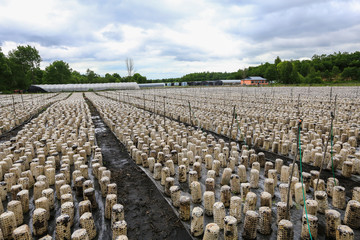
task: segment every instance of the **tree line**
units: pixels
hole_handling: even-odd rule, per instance
[[[180,82],[211,80],[242,79],[251,76],[260,76],[265,78],[269,81],[282,84],[310,84],[333,83],[355,81],[360,82],[360,52],[357,51],[353,53],[341,52],[331,54],[315,55],[309,60],[296,60],[284,61],[277,57],[274,61],[274,63],[265,63],[257,66],[240,69],[235,72],[225,73],[217,72],[209,72],[193,73],[187,74],[180,78],[174,78],[154,80],[152,81],[171,82],[175,81]]]
[[[53,62],[43,70],[39,68],[42,59],[37,49],[34,47],[28,45],[26,46],[19,46],[5,55],[0,47],[0,91],[4,92],[8,91],[12,91],[17,89],[22,90],[28,89],[30,85],[39,84],[47,84],[92,83],[130,82],[146,83],[147,81],[146,77],[138,73],[132,74],[128,76],[121,77],[118,73],[106,73],[105,76],[101,76],[88,68],[84,75],[79,72],[70,68],[69,64],[61,60],[57,60]]]
[[[43,70],[39,68],[42,60],[36,47],[28,46],[19,46],[5,55],[0,48],[0,91],[11,91],[17,89],[27,90],[31,84],[56,84],[79,83],[95,83],[128,82],[146,83],[157,82],[179,82],[202,81],[230,79],[241,79],[250,76],[261,76],[275,83],[288,84],[314,84],[335,82],[356,81],[360,81],[360,52],[357,51],[353,53],[341,52],[331,54],[315,55],[309,60],[282,60],[278,56],[272,64],[267,62],[258,66],[250,67],[233,72],[210,72],[190,73],[178,78],[170,78],[149,80],[144,76],[138,73],[132,74],[122,77],[117,73],[107,73],[103,77],[88,68],[85,74],[83,74],[70,68],[69,64],[61,60],[57,60],[53,62]],[[129,72],[129,66],[133,67],[132,59],[128,60],[126,62]]]

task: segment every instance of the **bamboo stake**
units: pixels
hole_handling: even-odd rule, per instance
[[[156,103],[156,96],[154,93],[154,117],[155,119],[156,107],[156,105],[155,107]]]
[[[314,199],[315,197],[315,193],[317,190],[320,177],[323,168],[323,164],[325,160],[327,148],[328,146],[329,140],[332,139],[332,135],[333,121],[335,117],[336,102],[337,96],[337,95],[335,96],[334,111],[332,112],[330,112],[331,122],[330,132],[328,137],[327,140],[325,147],[322,161],[320,167],[319,175],[318,176],[317,181],[314,192]],[[331,101],[331,93],[330,95],[330,103]],[[331,152],[330,154],[332,154]]]
[[[21,93],[21,97],[23,108],[24,109],[25,109],[24,104],[23,95]]]
[[[300,138],[299,128],[296,133],[296,137],[297,145],[295,154],[292,165],[290,177],[289,175],[288,186],[287,202],[286,219],[289,219],[290,213],[290,207],[289,203],[291,188],[291,184],[294,170],[297,157],[299,146],[299,136]],[[297,114],[300,121],[300,113],[299,109],[300,101],[300,93],[298,97]],[[298,121],[298,128],[301,123],[302,122]]]
[[[14,119],[16,115],[15,103],[14,98],[14,97],[12,94],[13,109],[14,115]]]
[[[164,96],[164,104],[163,117],[164,125],[164,129],[166,129],[165,126],[165,100],[166,96]]]
[[[229,147],[230,145],[231,139],[231,135],[234,121],[235,115],[235,110],[236,106],[234,104],[233,108],[232,121],[232,122],[230,130],[229,139]]]
[[[144,105],[143,109],[145,110],[145,94],[143,94],[143,99]]]
[[[190,101],[188,101],[189,108],[190,118],[190,125],[192,125],[192,119],[191,108]]]

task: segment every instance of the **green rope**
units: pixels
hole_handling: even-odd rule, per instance
[[[310,227],[308,216],[307,208],[306,205],[306,201],[304,188],[302,172],[302,161],[301,148],[300,131],[300,124],[299,122],[298,132],[299,150],[300,164],[301,180],[302,186],[302,190],[304,205],[305,211],[307,222],[309,232],[310,236],[310,239],[312,240],[312,237]],[[293,166],[292,166],[293,168],[295,167]]]

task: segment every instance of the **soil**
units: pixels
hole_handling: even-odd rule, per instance
[[[118,202],[124,206],[125,214],[125,219],[127,223],[127,235],[129,239],[180,239],[184,240],[192,238],[169,204],[163,197],[159,190],[143,171],[135,164],[128,154],[126,148],[117,139],[108,127],[103,122],[94,106],[87,100],[95,127],[97,144],[102,150],[104,167],[105,166],[112,171],[112,182],[116,182],[118,189]]]

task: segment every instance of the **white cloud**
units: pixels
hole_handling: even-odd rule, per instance
[[[295,0],[291,1],[279,0],[266,1],[258,0],[250,1],[228,0],[221,1],[209,0],[151,0],[147,1],[137,0],[106,0],[102,1],[92,0],[36,0],[32,1],[22,0],[2,0],[0,7],[0,45],[4,54],[22,44],[29,44],[35,46],[44,60],[41,66],[43,68],[55,60],[61,59],[69,63],[72,68],[83,73],[89,68],[102,75],[108,72],[118,72],[121,76],[126,74],[124,61],[126,57],[133,57],[138,72],[150,78],[179,77],[187,73],[206,71],[233,71],[256,64],[273,61],[278,55],[283,59],[309,58],[314,54],[330,53],[340,51],[352,52],[359,49],[360,37],[358,33],[360,29],[360,4],[357,0],[327,1]]]

